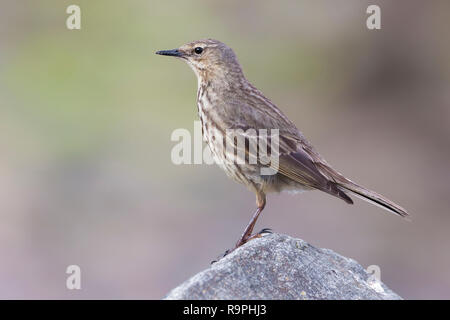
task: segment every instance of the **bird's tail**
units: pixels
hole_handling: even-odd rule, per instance
[[[359,198],[382,208],[390,212],[398,215],[402,217],[406,217],[409,215],[405,209],[381,195],[375,192],[358,185],[347,179],[344,181],[337,181],[337,186],[343,191],[348,191],[352,194]]]

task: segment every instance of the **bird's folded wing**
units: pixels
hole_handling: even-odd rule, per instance
[[[280,146],[280,154],[284,153],[286,154],[295,153],[299,153],[303,155],[301,158],[307,160],[303,162],[305,162],[313,169],[319,172],[321,176],[325,177],[327,180],[337,182],[344,182],[348,181],[343,175],[338,172],[328,164],[326,160],[319,154],[305,137],[300,133],[296,135],[292,135],[284,133],[281,139]],[[285,152],[282,152],[284,148]]]
[[[309,187],[322,189],[321,188],[326,186],[327,180],[317,169],[309,156],[302,150],[298,150],[298,151],[285,154],[280,154],[279,159],[278,168],[278,172],[282,175],[287,177],[297,182]]]

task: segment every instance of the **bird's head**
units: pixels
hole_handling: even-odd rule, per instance
[[[223,43],[219,41],[211,39],[205,39],[188,43],[176,49],[170,50],[157,51],[156,54],[176,57],[186,61],[196,74],[199,80],[206,80],[207,78],[239,76],[242,75],[242,70],[236,57],[232,49]]]

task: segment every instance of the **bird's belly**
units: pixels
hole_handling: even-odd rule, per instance
[[[222,169],[224,170],[227,176],[238,182],[246,184],[252,176],[256,176],[256,172],[258,168],[254,165],[243,164],[239,164],[231,155],[227,153],[226,149],[216,136],[213,136],[211,132],[204,130],[204,138],[208,145],[215,163]]]
[[[259,175],[260,171],[259,166],[247,163],[240,163],[227,149],[222,134],[218,128],[212,128],[213,124],[203,117],[202,121],[203,133],[203,138],[206,142],[210,150],[213,160],[220,168],[224,170],[228,177],[240,183],[246,184],[253,183],[259,184],[263,182]]]
[[[227,121],[217,110],[208,99],[200,99],[198,102],[198,112],[202,127],[202,135],[210,149],[212,157],[217,165],[224,170],[228,177],[235,181],[246,185],[253,188],[262,189],[267,179],[261,176],[261,167],[256,164],[252,164],[241,157],[239,162],[235,155],[232,151],[236,152],[234,148],[228,149],[226,144],[232,142],[225,138],[228,126]]]

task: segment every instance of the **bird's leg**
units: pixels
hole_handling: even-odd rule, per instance
[[[253,229],[259,216],[262,211],[262,208],[258,207],[254,214],[252,218],[245,229],[241,237],[236,244],[235,247],[236,248],[246,243],[250,237],[253,231]]]
[[[257,235],[251,236],[252,233],[257,220],[260,214],[264,208],[266,203],[266,198],[264,193],[258,192],[256,198],[257,209],[253,215],[253,216],[249,223],[245,229],[241,237],[238,241],[233,249],[229,249],[223,254],[215,260],[210,263],[213,264],[233,251],[237,248],[244,244],[251,239],[258,237],[260,237],[262,233],[268,233],[270,229],[265,229],[261,230]]]
[[[234,248],[230,249],[228,249],[220,256],[211,262],[211,264],[212,264],[218,261],[222,258],[226,256],[242,245],[246,243],[248,240],[253,238],[258,235],[252,236],[251,235],[254,227],[256,223],[256,221],[262,211],[264,207],[263,205],[262,207],[258,207],[251,220],[245,229],[244,232],[241,237],[236,244]]]
[[[236,244],[235,247],[236,248],[246,243],[250,238],[257,220],[260,214],[264,208],[266,203],[266,199],[265,194],[261,193],[257,193],[256,198],[257,209],[253,215],[253,216],[249,223],[245,229],[244,232],[241,237]]]

